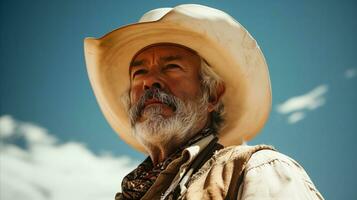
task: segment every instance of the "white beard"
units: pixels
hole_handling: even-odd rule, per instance
[[[146,120],[142,122],[136,122],[133,127],[134,135],[142,145],[147,146],[154,145],[159,143],[163,146],[169,145],[170,141],[175,140],[175,143],[182,143],[193,137],[198,131],[200,123],[207,121],[208,115],[207,106],[208,108],[208,101],[204,94],[203,98],[199,100],[190,100],[186,103],[183,103],[183,101],[179,101],[179,102],[173,116],[166,118],[162,115],[163,110],[161,105],[157,105],[151,106],[145,109],[141,114],[146,117]]]

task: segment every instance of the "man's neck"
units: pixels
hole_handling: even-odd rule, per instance
[[[162,146],[155,145],[151,146],[150,150],[148,150],[150,157],[154,165],[155,166],[159,165],[158,164],[163,162],[174,153],[180,150],[183,150],[185,146],[189,146],[194,143],[214,132],[213,131],[212,129],[206,127],[206,128],[203,129],[195,133],[192,137],[188,138],[182,142],[179,142],[183,140],[173,138],[166,146]],[[160,144],[162,145],[162,143],[158,143]]]
[[[164,161],[173,153],[174,153],[176,149],[178,149],[181,145],[174,142],[174,140],[168,145],[160,143],[154,145],[150,145],[148,148],[149,155],[152,161],[154,166],[155,166]]]
[[[170,148],[170,149],[166,147],[159,146],[156,146],[152,147],[150,152],[149,154],[151,159],[154,166],[156,166],[160,163],[164,162],[173,152],[174,154],[174,149],[177,149],[175,148]],[[178,146],[180,145],[176,145],[172,144],[172,146]]]

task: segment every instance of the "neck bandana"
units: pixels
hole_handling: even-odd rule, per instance
[[[186,145],[180,148],[174,153],[169,156],[166,160],[154,166],[150,157],[148,157],[135,169],[127,175],[124,178],[122,182],[122,192],[115,195],[115,200],[134,200],[141,199],[149,189],[154,183],[161,172],[166,169],[167,166],[174,160],[180,157],[183,150],[187,147],[191,145],[213,133],[210,129],[204,129],[187,143]]]

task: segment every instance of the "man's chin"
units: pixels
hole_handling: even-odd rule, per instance
[[[155,114],[157,113],[148,115],[143,115],[138,119],[137,123],[151,122],[155,121],[156,122],[164,122],[166,120],[170,118],[171,117],[168,117],[162,114]]]
[[[175,114],[172,108],[164,104],[151,104],[147,106],[146,106],[143,111],[141,115],[141,119],[143,119],[143,121],[148,120],[155,120],[155,118],[163,119],[167,119],[171,117]]]

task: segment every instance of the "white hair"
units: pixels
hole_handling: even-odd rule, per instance
[[[201,67],[200,72],[201,84],[201,88],[204,94],[208,95],[209,96],[209,100],[217,95],[217,89],[219,85],[224,84],[224,83],[220,76],[215,72],[214,71],[205,60],[201,57]],[[221,128],[224,121],[224,106],[222,100],[222,98],[220,98],[211,114],[211,122],[210,126],[214,131],[218,133],[219,129]]]

